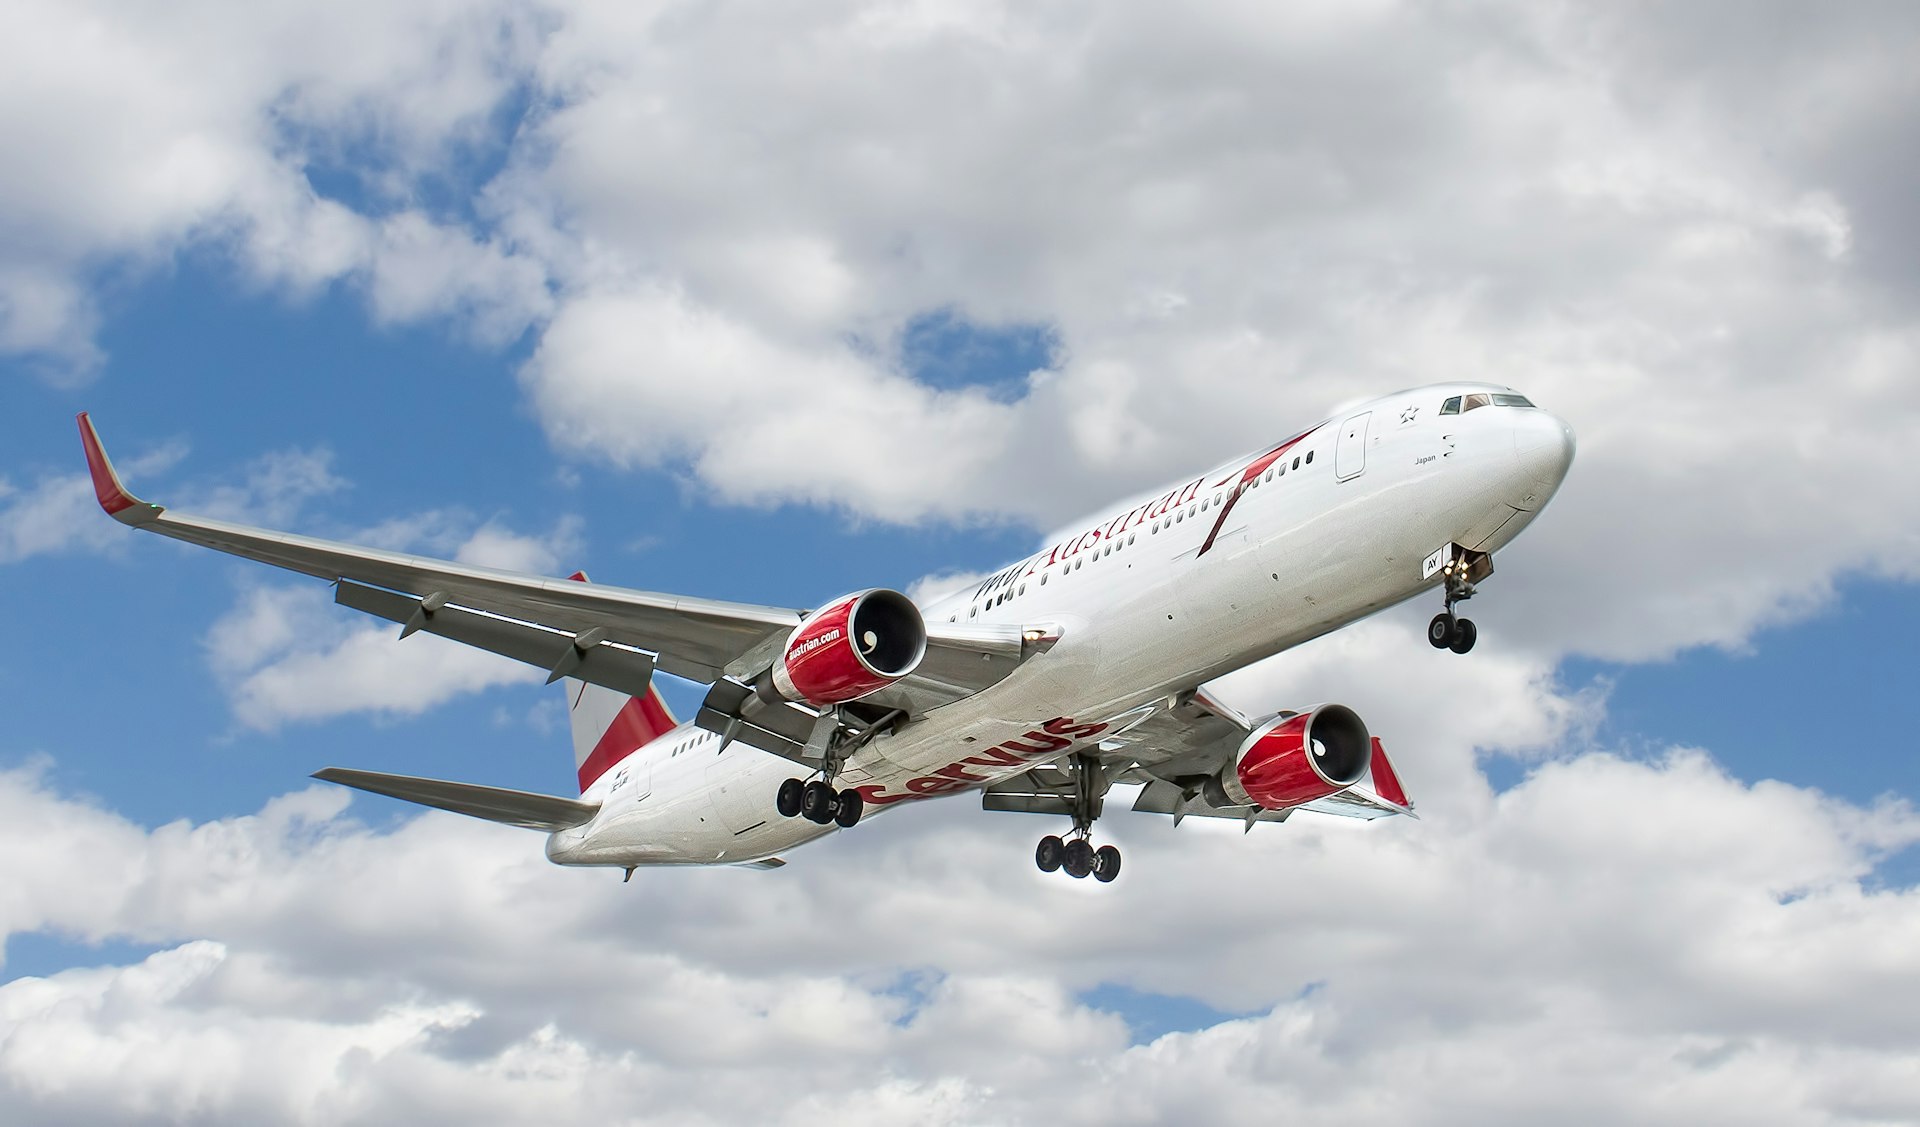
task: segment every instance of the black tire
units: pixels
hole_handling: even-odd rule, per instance
[[[1094,848],[1085,839],[1076,839],[1066,843],[1063,850],[1062,869],[1070,876],[1076,879],[1084,878],[1092,873],[1095,862]]]
[[[805,784],[802,794],[801,814],[809,820],[819,824],[826,824],[832,820],[835,803],[834,791],[823,782],[816,780]]]
[[[1471,620],[1463,618],[1456,620],[1454,631],[1449,643],[1449,648],[1457,654],[1465,654],[1473,648],[1477,639],[1477,628]]]
[[[1036,865],[1041,871],[1050,873],[1056,871],[1061,867],[1065,843],[1057,836],[1049,835],[1041,839],[1036,847],[1035,854]]]
[[[1427,634],[1430,644],[1437,649],[1449,648],[1454,637],[1457,619],[1449,613],[1441,613],[1433,618],[1430,622]]]
[[[1120,871],[1122,860],[1120,852],[1115,846],[1107,845],[1095,850],[1093,872],[1096,879],[1103,883],[1109,883],[1115,879]]]
[[[833,820],[840,828],[851,828],[859,822],[864,810],[864,800],[857,790],[850,789],[839,793],[835,806]]]
[[[779,786],[776,796],[776,808],[781,817],[792,818],[801,813],[804,784],[798,778],[789,778]]]

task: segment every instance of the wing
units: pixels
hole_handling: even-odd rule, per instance
[[[312,774],[314,778],[422,805],[518,827],[553,832],[584,824],[593,818],[600,805],[560,797],[457,782],[338,768],[327,768]]]
[[[723,676],[728,665],[786,636],[804,616],[797,610],[692,598],[542,577],[318,539],[170,512],[129,494],[115,472],[86,413],[78,421],[98,501],[112,517],[130,526],[337,583],[337,602],[407,624],[402,636],[423,629],[550,669],[555,677],[572,676],[632,693],[642,690],[654,666],[695,681],[711,682]]]

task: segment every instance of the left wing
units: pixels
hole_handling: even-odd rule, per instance
[[[602,665],[609,670],[609,686],[630,691],[657,667],[692,680],[710,682],[723,676],[729,664],[785,636],[804,618],[799,610],[685,597],[553,579],[308,537],[174,513],[134,497],[119,480],[87,414],[77,418],[97,499],[106,512],[129,526],[338,583],[337,602],[407,623],[406,633],[424,629],[552,669],[555,675],[598,681]]]

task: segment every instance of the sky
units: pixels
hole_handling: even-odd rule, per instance
[[[8,1123],[1050,1123],[1268,1122],[1276,1111],[1346,1123],[1890,1124],[1920,1122],[1920,843],[1911,642],[1920,623],[1920,220],[1920,9],[1897,3],[989,3],[656,4],[609,0],[351,0],[329,5],[21,0],[0,43],[0,705],[0,1119]],[[1222,679],[1217,693],[1249,713],[1341,701],[1386,740],[1422,818],[1238,828],[1114,811],[1098,827],[1128,858],[1113,886],[1043,877],[1030,860],[1046,820],[933,801],[804,848],[781,870],[570,871],[546,864],[538,836],[312,783],[329,764],[564,793],[573,770],[560,700],[537,672],[335,609],[325,585],[123,529],[93,506],[72,417],[89,410],[134,491],[182,510],[464,560],[693,595],[798,607],[878,584],[927,593],[1025,554],[1079,514],[1298,431],[1349,400],[1461,377],[1509,383],[1574,424],[1581,448],[1567,485],[1470,604],[1481,642],[1465,659],[1426,647],[1419,601]]]

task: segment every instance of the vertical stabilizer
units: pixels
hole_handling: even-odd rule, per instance
[[[656,688],[651,683],[643,696],[635,697],[568,677],[561,682],[567,696],[579,788],[584,793],[599,776],[639,747],[673,730],[678,725]],[[587,583],[585,574],[577,571],[570,579]]]

